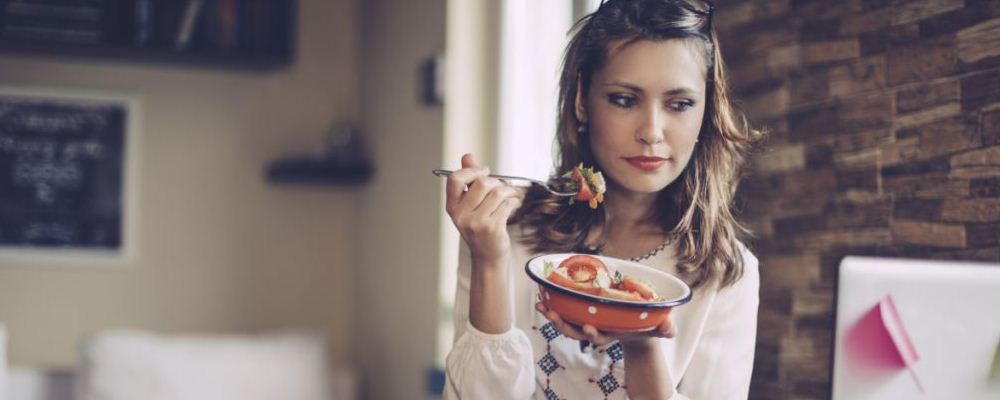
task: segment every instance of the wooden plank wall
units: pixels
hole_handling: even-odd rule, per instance
[[[756,364],[751,399],[829,399],[837,265],[846,254],[993,261],[1000,259],[1000,1],[976,0],[753,0],[747,1],[719,0],[715,20],[732,86],[755,125],[771,129],[770,139],[759,150],[739,192],[741,214],[759,236],[750,243],[761,259],[763,283]]]

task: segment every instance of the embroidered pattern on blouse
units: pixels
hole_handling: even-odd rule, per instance
[[[548,400],[561,400],[558,396],[550,387],[550,381],[549,376],[559,369],[565,369],[565,367],[561,366],[558,361],[551,352],[551,341],[562,335],[550,321],[540,328],[532,325],[532,329],[538,332],[546,341],[546,354],[536,363],[541,370],[546,376],[546,382],[544,392]]]
[[[551,323],[546,323],[539,331],[546,340],[548,342],[550,342],[557,337],[560,336],[560,332],[553,327],[555,326]]]
[[[546,375],[550,375],[554,372],[561,367],[558,362],[555,358],[551,353],[548,353],[538,361],[538,365],[541,369]]]
[[[624,353],[620,342],[615,342],[614,344],[598,352],[607,354],[612,359],[608,366],[608,372],[602,377],[598,379],[592,378],[588,381],[597,385],[597,386],[605,396],[605,400],[607,400],[608,396],[619,389],[624,389],[627,387],[621,384],[614,375],[616,363],[624,358]]]
[[[558,400],[562,399],[550,386],[551,381],[550,376],[561,369],[565,369],[552,353],[551,342],[562,336],[550,321],[540,327],[532,326],[533,330],[538,332],[546,341],[546,348],[545,355],[540,358],[536,364],[546,377],[543,392],[547,400]],[[614,375],[616,363],[624,358],[623,348],[619,342],[615,342],[614,344],[598,351],[606,354],[611,360],[608,366],[608,372],[600,378],[589,378],[588,382],[596,385],[603,395],[605,400],[617,390],[625,388]],[[591,348],[597,349],[597,345]]]
[[[597,384],[605,396],[609,395],[616,390],[620,388],[619,383],[610,370],[609,373],[597,381]]]
[[[606,353],[611,357],[612,361],[612,369],[614,364],[614,363],[620,360],[623,360],[624,356],[623,349],[620,343],[616,342],[615,344],[606,349]]]

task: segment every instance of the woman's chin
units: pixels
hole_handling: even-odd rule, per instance
[[[644,180],[633,180],[622,185],[622,189],[626,191],[638,194],[654,194],[659,192],[668,186],[670,182],[668,179],[646,179]]]
[[[678,177],[668,172],[647,174],[641,173],[630,173],[631,171],[625,171],[617,170],[615,171],[604,171],[604,175],[608,182],[609,195],[614,195],[614,192],[621,191],[628,193],[643,194],[653,194],[661,191],[672,183]]]

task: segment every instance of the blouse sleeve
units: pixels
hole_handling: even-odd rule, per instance
[[[471,274],[471,257],[468,249],[464,242],[461,245],[454,312],[455,318],[455,341],[446,359],[446,371],[445,400],[498,398],[511,399],[527,399],[531,397],[535,388],[531,345],[527,336],[521,329],[514,327],[504,333],[490,334],[478,330],[468,321],[469,301],[469,293]]]
[[[744,262],[744,275],[735,284],[719,290],[712,309],[708,315],[703,334],[679,388],[681,394],[674,398],[709,399],[735,399],[746,400],[748,396],[755,350],[760,278],[757,258],[747,249],[741,245]]]

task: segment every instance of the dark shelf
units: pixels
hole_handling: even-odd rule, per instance
[[[125,46],[104,45],[98,46],[37,43],[26,43],[9,40],[0,39],[0,53],[14,54],[50,58],[104,59],[117,61],[167,63],[185,64],[231,68],[262,69],[270,69],[282,67],[290,63],[293,58],[291,54],[264,54],[234,51],[177,51],[168,49],[144,48]]]
[[[369,165],[344,165],[333,160],[322,158],[314,158],[303,157],[283,159],[272,164],[268,167],[266,174],[269,182],[281,184],[302,184],[338,186],[343,185],[358,185],[368,182],[374,174],[374,169]]]
[[[57,58],[87,58],[162,63],[174,63],[228,68],[273,69],[289,64],[294,56],[296,0],[0,0],[0,53]]]

